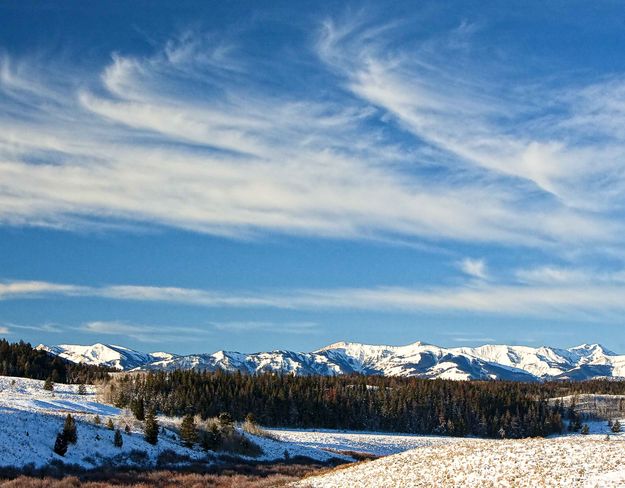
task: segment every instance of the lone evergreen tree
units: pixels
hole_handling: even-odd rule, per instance
[[[109,430],[113,430],[115,429],[114,424],[111,418],[109,418],[107,423],[107,427]]]
[[[63,435],[65,438],[67,443],[76,444],[78,436],[77,435],[77,430],[75,422],[70,413],[66,417],[63,429]]]
[[[137,420],[141,421],[145,420],[145,407],[143,398],[139,398],[139,399],[132,401],[130,407],[133,414]]]
[[[124,429],[126,433],[126,434],[130,434],[131,432],[131,430],[128,424],[126,424]]]
[[[144,432],[144,437],[147,442],[154,445],[158,442],[158,433],[159,429],[154,410],[150,409],[147,414],[145,419]]]
[[[197,440],[197,431],[193,415],[189,414],[183,418],[180,429],[180,437],[181,439],[187,447],[192,447]]]
[[[96,414],[94,418],[94,424],[99,425],[101,424],[101,420],[99,415]]]
[[[66,454],[68,447],[67,438],[66,440],[64,433],[60,431],[57,435],[55,443],[53,450],[57,455],[63,456]]]
[[[113,443],[115,447],[121,448],[123,445],[123,439],[121,433],[119,429],[118,428],[115,432],[114,439]]]
[[[621,431],[621,425],[619,421],[620,420],[616,420],[612,423],[612,427],[611,428],[612,432],[617,433]]]
[[[45,381],[43,386],[44,390],[51,391],[55,390],[54,389],[54,384],[51,377],[48,377]]]
[[[87,390],[85,385],[84,384],[80,384],[78,388],[78,394],[81,395],[85,395],[87,394]]]
[[[581,429],[580,433],[584,435],[588,435],[589,433],[589,428],[588,424],[583,424],[581,428]]]

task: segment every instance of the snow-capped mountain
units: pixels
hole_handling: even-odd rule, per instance
[[[142,366],[158,360],[171,359],[175,356],[169,353],[160,352],[150,353],[144,353],[120,346],[97,343],[92,345],[74,345],[64,344],[53,346],[47,346],[43,344],[38,345],[36,349],[44,350],[50,353],[75,363],[81,363],[93,365],[99,365],[111,367],[123,370],[127,370]]]
[[[119,346],[97,344],[90,346],[69,345],[49,346],[40,345],[39,348],[74,362],[111,366],[119,369],[136,371],[190,369],[205,371],[219,370],[248,373],[270,372],[303,375],[337,375],[355,373],[377,375],[466,380],[481,380],[494,379],[528,381],[552,379],[571,379],[578,380],[602,377],[625,378],[625,355],[617,355],[598,344],[577,346],[569,349],[499,345],[486,345],[474,348],[445,348],[420,342],[402,346],[369,345],[356,343],[339,342],[313,352],[303,353],[283,350],[246,354],[236,352],[220,351],[210,354],[177,355],[162,352],[143,353]]]

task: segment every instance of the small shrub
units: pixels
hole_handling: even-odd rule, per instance
[[[201,430],[199,435],[200,443],[201,447],[205,450],[210,450],[215,451],[219,449],[221,445],[222,439],[221,431],[217,425],[213,424],[205,430]]]
[[[620,420],[615,420],[612,424],[611,428],[612,432],[617,433],[621,431],[621,423],[618,421]]]
[[[78,388],[78,394],[81,395],[85,395],[87,394],[87,390],[85,385],[84,384],[80,384]]]
[[[129,454],[129,458],[134,462],[138,464],[143,463],[148,460],[148,453],[145,451],[136,449],[132,449]]]
[[[109,418],[107,422],[107,428],[110,430],[114,430],[115,428],[114,424],[111,418]]]
[[[171,449],[166,449],[159,454],[157,460],[157,465],[160,466],[174,465],[182,463],[186,463],[191,461],[191,458],[188,456],[180,454]]]
[[[261,447],[243,435],[236,431],[232,431],[222,436],[220,450],[241,455],[252,457],[257,457],[263,454]]]
[[[95,425],[99,425],[101,424],[101,420],[100,416],[96,414],[94,418],[94,423]]]
[[[247,416],[242,425],[242,430],[252,435],[266,438],[278,441],[279,439],[275,436],[264,430],[259,425],[254,422],[250,421]]]
[[[45,380],[44,384],[43,389],[47,391],[53,391],[54,389],[54,383],[50,377],[49,377]]]
[[[230,414],[226,412],[223,412],[218,415],[218,420],[222,429],[230,429],[234,428],[234,421]]]

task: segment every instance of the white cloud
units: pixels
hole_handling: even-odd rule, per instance
[[[5,335],[9,335],[10,333],[10,332],[9,328],[4,326],[0,326],[0,334]]]
[[[596,283],[504,284],[479,281],[456,286],[351,288],[282,290],[228,292],[171,287],[125,286],[79,287],[70,285],[49,287],[49,292],[43,293],[38,289],[23,288],[19,294],[0,295],[1,299],[30,298],[40,298],[52,296],[93,297],[118,300],[170,303],[215,308],[266,308],[304,310],[327,310],[331,309],[393,311],[408,313],[434,312],[439,313],[469,312],[479,314],[513,314],[519,316],[546,317],[565,317],[582,319],[599,318],[610,320],[618,319],[625,310],[625,281],[609,281]],[[112,322],[93,322],[85,330],[103,333],[131,333],[146,339],[152,328],[145,326]],[[178,329],[194,333],[209,330],[199,327]],[[164,327],[157,330],[166,333],[168,328]],[[233,325],[240,329],[244,325]]]
[[[478,259],[464,258],[459,264],[461,270],[466,274],[474,277],[480,279],[487,279],[488,277],[487,267],[485,261],[482,259]]]
[[[463,166],[478,178],[484,178],[484,171],[492,178],[504,178],[490,185],[508,187],[512,195],[520,190],[540,200],[546,216],[556,212],[600,225],[600,214],[589,215],[585,212],[621,208],[624,202],[623,174],[620,163],[625,155],[625,132],[621,131],[625,102],[625,82],[604,80],[588,87],[580,87],[576,78],[556,91],[547,81],[515,79],[513,90],[505,66],[492,64],[482,48],[463,41],[461,50],[456,44],[448,42],[453,33],[397,48],[393,41],[401,32],[392,26],[381,36],[368,23],[358,19],[340,24],[326,23],[320,35],[318,50],[321,59],[345,79],[346,87],[355,95],[387,112],[406,130],[453,156],[447,162],[457,167]],[[600,136],[607,133],[614,137],[609,140]],[[555,225],[558,219],[552,219],[549,225]]]
[[[256,321],[247,321],[243,322],[237,321],[232,322],[225,322],[212,324],[216,330],[229,332],[244,333],[254,331],[271,332],[283,334],[291,334],[302,335],[315,334],[319,333],[319,325],[313,322],[278,322]]]
[[[70,296],[78,293],[84,288],[79,286],[59,284],[41,281],[16,281],[8,282],[0,282],[0,300],[25,295],[33,296],[51,294],[61,294]]]
[[[496,339],[491,337],[455,337],[451,339],[455,342],[464,343],[492,343],[496,341]]]
[[[64,332],[63,328],[56,324],[51,323],[47,323],[40,325],[25,325],[10,323],[9,325],[11,329],[30,330],[39,332],[54,333],[59,333]],[[0,301],[2,298],[0,295]]]
[[[128,225],[156,224],[242,238],[270,232],[328,237],[443,239],[549,247],[567,244],[612,243],[620,240],[620,224],[601,214],[588,214],[545,195],[528,195],[528,186],[508,177],[529,179],[545,190],[561,196],[559,188],[551,188],[564,172],[577,174],[579,164],[562,159],[563,145],[558,141],[519,140],[503,134],[490,119],[510,107],[481,89],[477,94],[474,86],[456,85],[439,69],[406,65],[406,53],[394,52],[382,57],[380,39],[393,34],[387,26],[371,27],[365,34],[352,27],[328,23],[318,49],[326,62],[345,71],[325,99],[304,96],[292,86],[276,97],[255,74],[256,66],[236,57],[237,50],[192,32],[180,36],[149,58],[116,55],[100,73],[71,73],[72,78],[90,80],[78,89],[63,73],[65,66],[49,66],[47,72],[34,73],[24,60],[17,69],[7,60],[3,63],[0,90],[11,95],[0,106],[0,172],[0,223],[15,225],[44,225],[72,229],[112,222]],[[400,143],[386,134],[395,131],[392,120],[379,118],[373,104],[394,115],[429,146]],[[469,173],[461,162],[471,161],[487,172]],[[447,168],[435,179],[426,171],[432,164]],[[28,102],[28,117],[15,118],[14,110]],[[48,81],[51,71],[55,81],[30,87],[28,79]],[[343,76],[353,95],[345,95]],[[427,73],[427,79],[415,78],[418,72]]]
[[[112,335],[129,337],[141,342],[150,343],[188,341],[190,336],[199,339],[203,338],[203,336],[210,335],[211,331],[204,328],[193,328],[177,326],[174,327],[170,326],[135,324],[119,321],[93,321],[83,324],[79,329],[80,331],[99,335]]]

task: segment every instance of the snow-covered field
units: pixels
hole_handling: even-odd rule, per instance
[[[295,485],[302,487],[415,487],[532,487],[625,487],[625,439],[624,435],[612,436],[608,442],[600,435],[583,436],[579,435],[545,439],[501,440],[462,439],[454,443],[442,443],[415,449],[369,462],[365,462],[343,469],[339,468],[328,474],[303,480]]]
[[[372,454],[378,456],[384,456],[397,453],[416,448],[457,442],[458,438],[435,436],[424,436],[404,434],[396,434],[346,431],[320,430],[272,429],[266,429],[271,434],[282,441],[295,443],[313,448],[326,449],[334,451],[349,451]]]
[[[41,467],[55,460],[91,468],[107,463],[118,465],[153,465],[161,453],[170,450],[181,456],[187,456],[191,459],[211,461],[213,457],[197,447],[192,449],[182,446],[172,430],[161,434],[155,447],[144,440],[141,425],[126,412],[98,401],[94,388],[88,386],[86,395],[78,394],[78,385],[55,384],[54,391],[43,390],[43,381],[0,376],[0,461],[0,467],[10,466],[19,467],[30,465]],[[309,446],[305,443],[280,441],[245,434],[262,447],[263,455],[255,459],[264,460],[283,459],[286,450],[290,457],[303,456],[323,461],[338,457],[349,460],[350,458]],[[61,457],[54,453],[53,448],[57,433],[62,429],[65,416],[70,412],[77,421],[78,443],[70,446],[65,456]],[[119,449],[113,445],[114,432],[106,427],[109,418],[123,433],[123,446]],[[158,416],[159,424],[167,429],[180,420]],[[126,434],[123,430],[127,423],[131,428],[131,434]],[[96,414],[100,417],[101,425],[94,424]]]
[[[384,487],[424,486],[607,487],[625,486],[625,433],[610,436],[610,440],[605,440],[608,429],[606,422],[589,422],[591,435],[571,435],[546,439],[502,440],[461,439],[430,436],[396,435],[382,433],[272,429],[267,431],[274,439],[247,435],[264,450],[259,460],[284,460],[286,450],[289,457],[304,456],[322,461],[335,457],[352,460],[338,452],[349,451],[385,456],[380,459],[338,469],[328,474],[303,480],[298,486],[319,487]],[[166,428],[155,447],[143,439],[142,425],[125,412],[99,401],[93,387],[87,387],[87,395],[78,395],[78,386],[57,384],[52,392],[44,390],[42,381],[0,376],[0,466],[22,467],[29,465],[40,467],[56,461],[93,468],[103,464],[152,466],[164,451],[171,451],[192,460],[209,463],[215,461],[215,454],[203,452],[199,447],[189,448],[182,446],[171,429],[179,419],[159,417],[159,423]],[[77,419],[78,443],[70,446],[64,458],[54,454],[52,448],[68,412]],[[109,418],[121,430],[128,424],[132,433],[123,435],[123,446],[119,449],[113,445],[114,432],[105,427]],[[96,415],[102,420],[100,426],[93,423]]]

